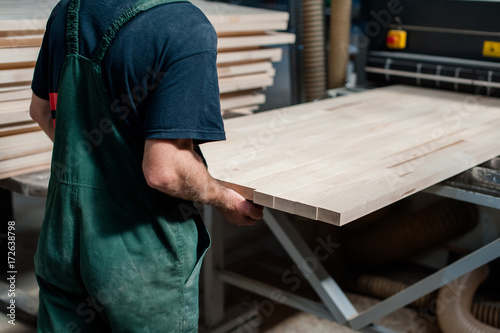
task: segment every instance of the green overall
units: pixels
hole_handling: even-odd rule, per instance
[[[57,120],[46,212],[35,257],[36,274],[40,287],[38,332],[197,332],[198,318],[198,279],[202,258],[210,243],[209,235],[192,203],[168,196],[147,186],[141,167],[145,142],[138,142],[120,116],[111,107],[112,103],[104,85],[101,64],[108,48],[121,27],[138,14],[155,6],[176,1],[170,0],[141,0],[113,23],[99,45],[92,60],[79,55],[79,0],[71,0],[67,17],[67,55],[60,76],[57,106]]]

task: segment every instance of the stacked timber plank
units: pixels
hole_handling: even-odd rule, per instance
[[[1,0],[0,5],[0,179],[28,172],[44,169],[49,166],[51,146],[50,141],[29,117],[30,87],[34,68],[48,17],[57,0]],[[294,43],[295,35],[277,31],[286,30],[288,23],[288,13],[199,0],[194,0],[193,4],[200,8],[212,23],[219,37],[217,62],[221,97],[221,108],[224,114],[252,114],[265,100],[265,96],[259,92],[274,83],[275,70],[272,63],[282,60],[282,49],[273,45]]]
[[[33,74],[33,70],[45,28],[45,24],[51,10],[56,1],[40,2],[21,0],[2,0],[0,4],[0,179],[21,174],[45,169],[49,167],[52,147],[52,143],[36,123],[32,121],[29,115],[29,107],[31,95],[30,84]]]
[[[282,12],[232,5],[223,3],[195,0],[191,2],[202,10],[213,25],[218,35],[218,63],[219,85],[221,96],[221,108],[223,112],[229,111],[235,113],[251,113],[265,102],[265,96],[257,91],[273,85],[275,73],[272,63],[281,60],[282,49],[277,47],[271,48],[263,48],[272,45],[295,43],[295,35],[278,31],[287,29],[289,16],[287,12]]]
[[[415,87],[391,86],[342,97],[304,104],[243,117],[225,120],[228,141],[204,144],[202,149],[212,175],[257,204],[298,215],[339,225],[345,224],[500,155],[500,99]]]

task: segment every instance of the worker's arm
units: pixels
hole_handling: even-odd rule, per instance
[[[32,93],[32,98],[30,108],[30,115],[33,120],[37,122],[42,129],[49,137],[54,142],[54,138],[55,130],[53,125],[50,107],[50,102],[39,97]]]
[[[145,178],[150,186],[171,196],[215,206],[229,221],[238,225],[252,225],[262,217],[262,207],[257,207],[236,192],[223,186],[210,176],[199,155],[193,151],[193,143],[191,139],[160,140],[156,139],[146,140],[143,167]]]

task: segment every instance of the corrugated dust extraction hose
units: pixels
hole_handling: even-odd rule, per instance
[[[370,274],[362,274],[351,280],[350,289],[358,293],[381,299],[386,299],[409,287],[410,283],[403,282],[389,278]],[[460,309],[460,311],[471,311],[473,316],[483,323],[496,328],[500,328],[500,303],[482,302],[473,302],[472,309],[468,308],[464,310]],[[439,290],[423,296],[411,303],[410,305],[418,309],[431,307],[433,302],[436,302]],[[436,304],[444,304],[445,300],[441,300]],[[453,292],[449,289],[442,292],[450,293]],[[438,307],[436,310],[440,311],[443,309]],[[448,288],[447,286],[442,288]],[[448,303],[449,298],[447,297]]]
[[[303,60],[304,82],[306,93],[306,98],[308,102],[325,96],[327,87],[326,76],[325,36],[324,11],[324,0],[302,0],[303,42],[304,47],[303,54]]]
[[[433,247],[447,242],[466,233],[474,228],[478,222],[477,211],[474,205],[464,203],[453,200],[444,200],[434,204],[417,214],[404,219],[394,220],[385,224],[346,235],[347,241],[345,247],[346,252],[352,263],[362,266],[375,266],[387,264],[427,250]]]
[[[351,18],[352,0],[331,0],[330,34],[330,38],[329,71],[328,82],[330,90],[332,89],[345,86],[347,69],[349,58],[349,48],[350,38]]]
[[[488,277],[489,270],[486,265],[464,275],[441,288],[438,295],[438,322],[441,329],[444,333],[500,333],[500,329],[484,324],[474,317],[471,312],[472,302],[475,293],[479,285]],[[498,311],[496,320],[498,320]]]

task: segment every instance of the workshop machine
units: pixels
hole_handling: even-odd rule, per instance
[[[370,41],[365,70],[368,80],[377,82],[398,83],[441,89],[445,89],[471,93],[477,95],[500,96],[500,22],[497,17],[500,10],[500,1],[436,1],[432,0],[416,1],[405,0],[393,1],[374,0],[369,2],[368,20],[364,30]]]
[[[420,1],[404,0],[370,0],[365,3],[364,16],[367,20],[363,32],[369,40],[369,48],[359,48],[359,55],[364,64],[358,71],[358,82],[369,82],[378,85],[384,85],[396,83],[471,93],[471,99],[465,102],[470,103],[481,96],[489,96],[500,97],[500,22],[497,17],[500,12],[500,1],[424,0]],[[500,166],[499,157],[489,162],[468,171],[445,182],[447,185],[489,195],[500,196]]]

